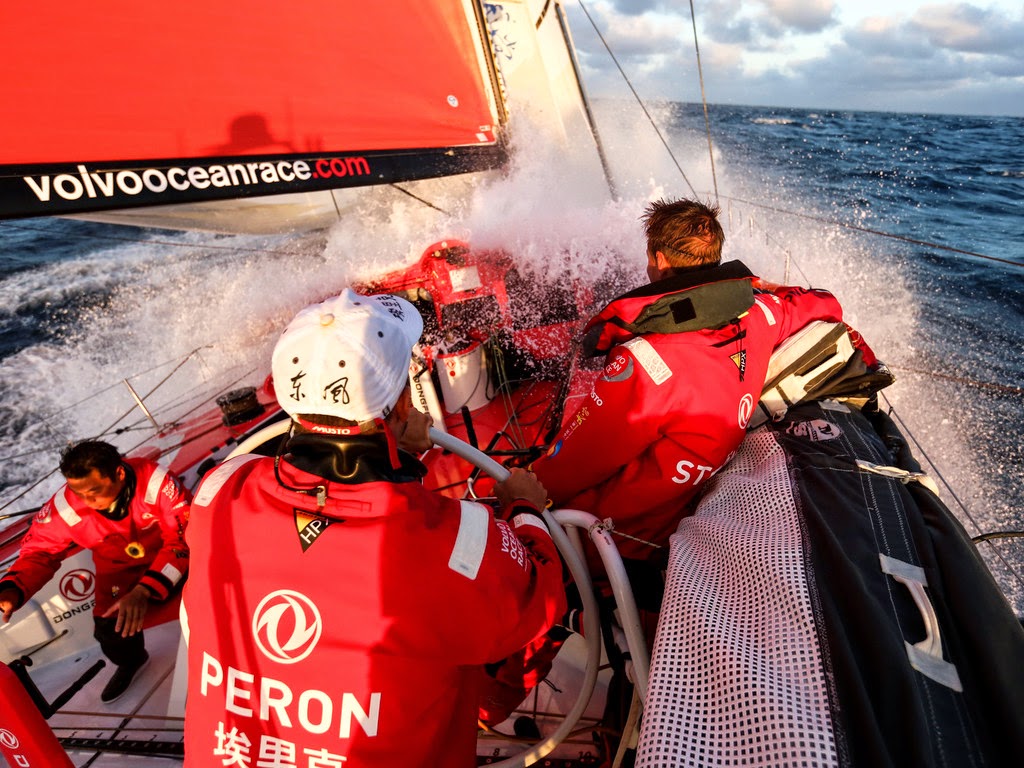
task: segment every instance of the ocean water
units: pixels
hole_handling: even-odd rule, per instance
[[[1019,119],[710,106],[711,154],[700,105],[663,103],[649,107],[653,125],[629,102],[596,102],[599,127],[619,198],[595,205],[577,184],[565,152],[544,152],[523,128],[515,167],[505,180],[477,189],[470,203],[443,216],[408,199],[376,205],[324,232],[301,236],[227,236],[134,228],[63,219],[0,221],[0,516],[39,504],[60,484],[53,471],[60,447],[70,440],[102,433],[127,450],[153,433],[149,421],[134,410],[126,378],[164,422],[179,418],[231,386],[259,383],[269,370],[269,353],[280,329],[295,311],[335,288],[416,258],[429,243],[451,236],[510,248],[542,276],[596,281],[628,260],[623,291],[643,282],[643,243],[638,218],[649,199],[694,195],[719,203],[727,233],[726,258],[739,258],[770,280],[829,288],[842,300],[847,317],[898,376],[884,399],[917,447],[918,458],[943,482],[943,497],[971,534],[1024,528],[1024,390],[1024,210],[1024,122]],[[1024,543],[1003,538],[979,547],[1019,614],[1024,614]]]

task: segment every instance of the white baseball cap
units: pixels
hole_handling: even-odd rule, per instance
[[[387,417],[406,384],[413,346],[418,342],[423,328],[422,318],[411,303],[392,294],[364,296],[346,288],[339,296],[305,308],[290,322],[276,344],[272,358],[272,373],[277,400],[285,412],[294,417],[300,414],[333,416],[356,422],[363,422]]]

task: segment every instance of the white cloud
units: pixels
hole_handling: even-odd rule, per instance
[[[968,4],[924,6],[915,13],[909,27],[922,31],[933,45],[958,51],[988,54],[995,53],[1016,54],[1021,57],[1024,46],[1024,14],[1020,19],[1014,20],[994,11]]]
[[[992,0],[939,4],[906,0],[709,0],[695,5],[706,92],[711,102],[818,108],[903,110],[1024,115],[1024,11],[1016,0]],[[586,0],[586,5],[638,92],[649,99],[700,100],[688,3],[648,0]],[[584,50],[585,70],[601,87],[594,95],[614,95],[618,74],[584,18],[581,24],[572,19],[575,40]]]
[[[769,14],[773,16],[785,27],[805,32],[820,32],[835,23],[834,15],[836,3],[832,0],[764,0],[764,4]]]
[[[591,14],[605,23],[604,37],[617,57],[635,55],[652,56],[663,56],[679,47],[681,36],[689,29],[683,25],[690,20],[678,16],[661,17],[649,14],[614,17],[604,13],[596,13],[591,9]]]

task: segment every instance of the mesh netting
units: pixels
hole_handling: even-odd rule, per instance
[[[783,452],[770,432],[762,428],[748,435],[734,461],[710,482],[710,487],[695,516],[684,519],[672,539],[664,602],[653,654],[648,699],[643,720],[636,765],[651,768],[666,766],[832,766],[838,764],[826,683],[807,583],[809,578],[797,510]]]

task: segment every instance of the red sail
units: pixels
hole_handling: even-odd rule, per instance
[[[488,51],[480,22],[462,0],[396,3],[311,0],[285,5],[276,0],[179,2],[168,5],[121,0],[92,3],[58,0],[46,3],[9,3],[0,8],[0,29],[4,30],[3,103],[0,112],[0,216],[29,215],[318,189],[426,177],[497,165],[495,125],[499,117],[483,52]],[[266,161],[238,163],[238,156]],[[242,169],[232,173],[227,164],[234,162]]]

